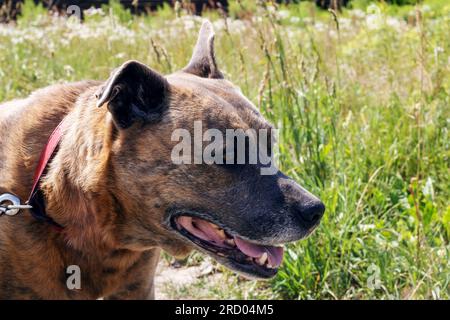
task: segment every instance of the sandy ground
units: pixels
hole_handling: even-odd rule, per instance
[[[203,260],[177,263],[173,260],[171,264],[165,259],[160,259],[155,276],[155,298],[163,300],[168,299],[174,299],[178,300],[191,299],[199,300],[208,299],[219,300],[240,299],[277,299],[278,297],[271,289],[268,283],[248,279],[242,276],[231,273],[208,257],[203,257]]]
[[[213,267],[209,261],[204,261],[200,266],[182,266],[175,264],[169,264],[161,259],[158,265],[155,277],[155,297],[160,300],[171,299],[170,292],[167,292],[172,288],[180,288],[194,284],[199,278],[212,276],[213,271]],[[191,298],[188,296],[179,296],[179,292],[177,295],[177,299],[186,299]]]

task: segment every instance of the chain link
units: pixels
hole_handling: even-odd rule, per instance
[[[20,199],[17,196],[7,193],[0,195],[0,216],[4,214],[11,216],[15,215],[21,210],[26,209],[30,209],[33,207],[32,206],[20,203]]]
[[[12,210],[16,209],[20,210],[25,209],[30,209],[34,208],[30,205],[9,205],[6,207],[8,210]]]

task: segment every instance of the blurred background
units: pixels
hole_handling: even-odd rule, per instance
[[[26,1],[0,1],[0,101],[26,96],[33,90],[50,84],[85,79],[106,79],[112,69],[129,59],[137,59],[164,73],[171,73],[183,67],[189,59],[203,18],[210,18],[216,31],[216,52],[220,68],[280,131],[281,166],[284,171],[321,198],[328,207],[322,224],[307,240],[288,246],[283,265],[277,277],[269,282],[250,281],[238,276],[196,252],[181,262],[163,254],[157,277],[157,298],[227,299],[231,298],[324,299],[450,299],[450,171],[449,167],[450,83],[450,2],[445,0],[405,0],[379,1],[357,0],[279,1]]]

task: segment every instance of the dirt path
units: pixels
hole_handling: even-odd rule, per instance
[[[155,277],[155,287],[156,299],[164,300],[167,299],[182,299],[197,298],[191,296],[187,288],[196,286],[195,284],[207,278],[212,281],[217,278],[218,274],[213,274],[213,265],[208,261],[204,261],[201,265],[195,266],[179,266],[167,263],[166,261],[161,260],[158,265]]]
[[[237,299],[277,299],[279,298],[272,290],[269,283],[260,281],[250,280],[229,271],[215,262],[210,257],[204,257],[203,260],[181,264],[175,263],[170,263],[165,259],[161,259],[157,268],[155,279],[155,295],[156,299],[174,299],[178,300],[189,299],[194,299],[198,300],[207,299],[218,299],[222,300]]]

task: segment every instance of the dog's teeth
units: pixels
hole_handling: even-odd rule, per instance
[[[221,228],[215,224],[214,224],[210,222],[208,222],[210,225],[211,226],[215,229],[219,230]]]
[[[262,266],[264,265],[268,258],[268,256],[266,252],[264,252],[262,256],[257,260],[258,264]]]
[[[228,238],[224,240],[225,243],[233,247],[235,247],[235,243],[234,239],[230,239]]]
[[[266,267],[270,269],[275,269],[278,267],[273,266],[269,263],[267,263]]]
[[[216,234],[217,232],[217,234],[220,238],[221,239],[226,239],[226,237],[225,233],[223,229],[219,230],[217,230]]]

